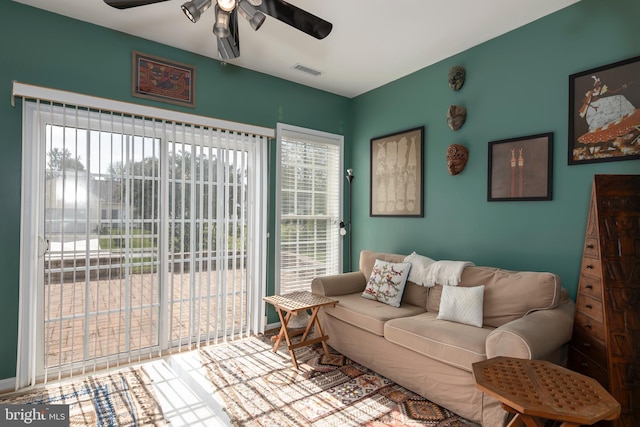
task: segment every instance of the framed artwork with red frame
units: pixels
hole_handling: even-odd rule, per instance
[[[142,53],[137,51],[133,51],[132,58],[132,96],[175,104],[195,108],[195,78],[196,72],[195,67],[166,59]]]

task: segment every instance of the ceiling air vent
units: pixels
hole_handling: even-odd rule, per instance
[[[293,69],[306,73],[315,77],[319,76],[323,73],[319,71],[303,65],[301,64],[297,64],[293,66]]]

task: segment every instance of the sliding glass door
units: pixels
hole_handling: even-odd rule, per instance
[[[127,135],[120,133],[79,127],[77,121],[67,117],[64,125],[44,124],[44,139],[46,159],[44,197],[44,235],[48,247],[44,256],[44,276],[41,288],[44,298],[44,369],[59,369],[89,362],[96,363],[115,355],[131,355],[157,348],[160,286],[158,271],[160,234],[159,200],[160,142],[158,138]]]
[[[191,347],[249,333],[259,324],[261,284],[256,256],[264,214],[258,202],[264,162],[261,158],[266,139],[248,134],[75,107],[27,102],[25,143],[38,167],[29,172],[25,188],[31,226],[30,234],[38,234],[37,250],[22,255],[30,258],[37,275],[21,284],[36,304],[33,333],[25,337],[35,343],[36,354],[29,363],[36,377],[57,378],[156,356],[174,348]]]

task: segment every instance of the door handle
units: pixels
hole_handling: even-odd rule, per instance
[[[38,258],[42,258],[48,252],[49,252],[50,247],[50,243],[49,239],[46,239],[40,236],[38,236],[37,254]]]

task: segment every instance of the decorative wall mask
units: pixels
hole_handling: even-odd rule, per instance
[[[447,123],[450,128],[454,131],[456,131],[461,128],[464,124],[466,120],[467,113],[465,107],[457,106],[453,105],[449,107],[447,114]]]
[[[448,75],[448,82],[449,86],[452,90],[457,91],[461,89],[465,81],[466,71],[464,67],[458,66],[454,66],[449,70]]]
[[[447,158],[447,164],[448,170],[450,175],[457,175],[463,171],[468,161],[469,155],[469,150],[464,146],[460,144],[452,144],[448,147],[446,156]]]

